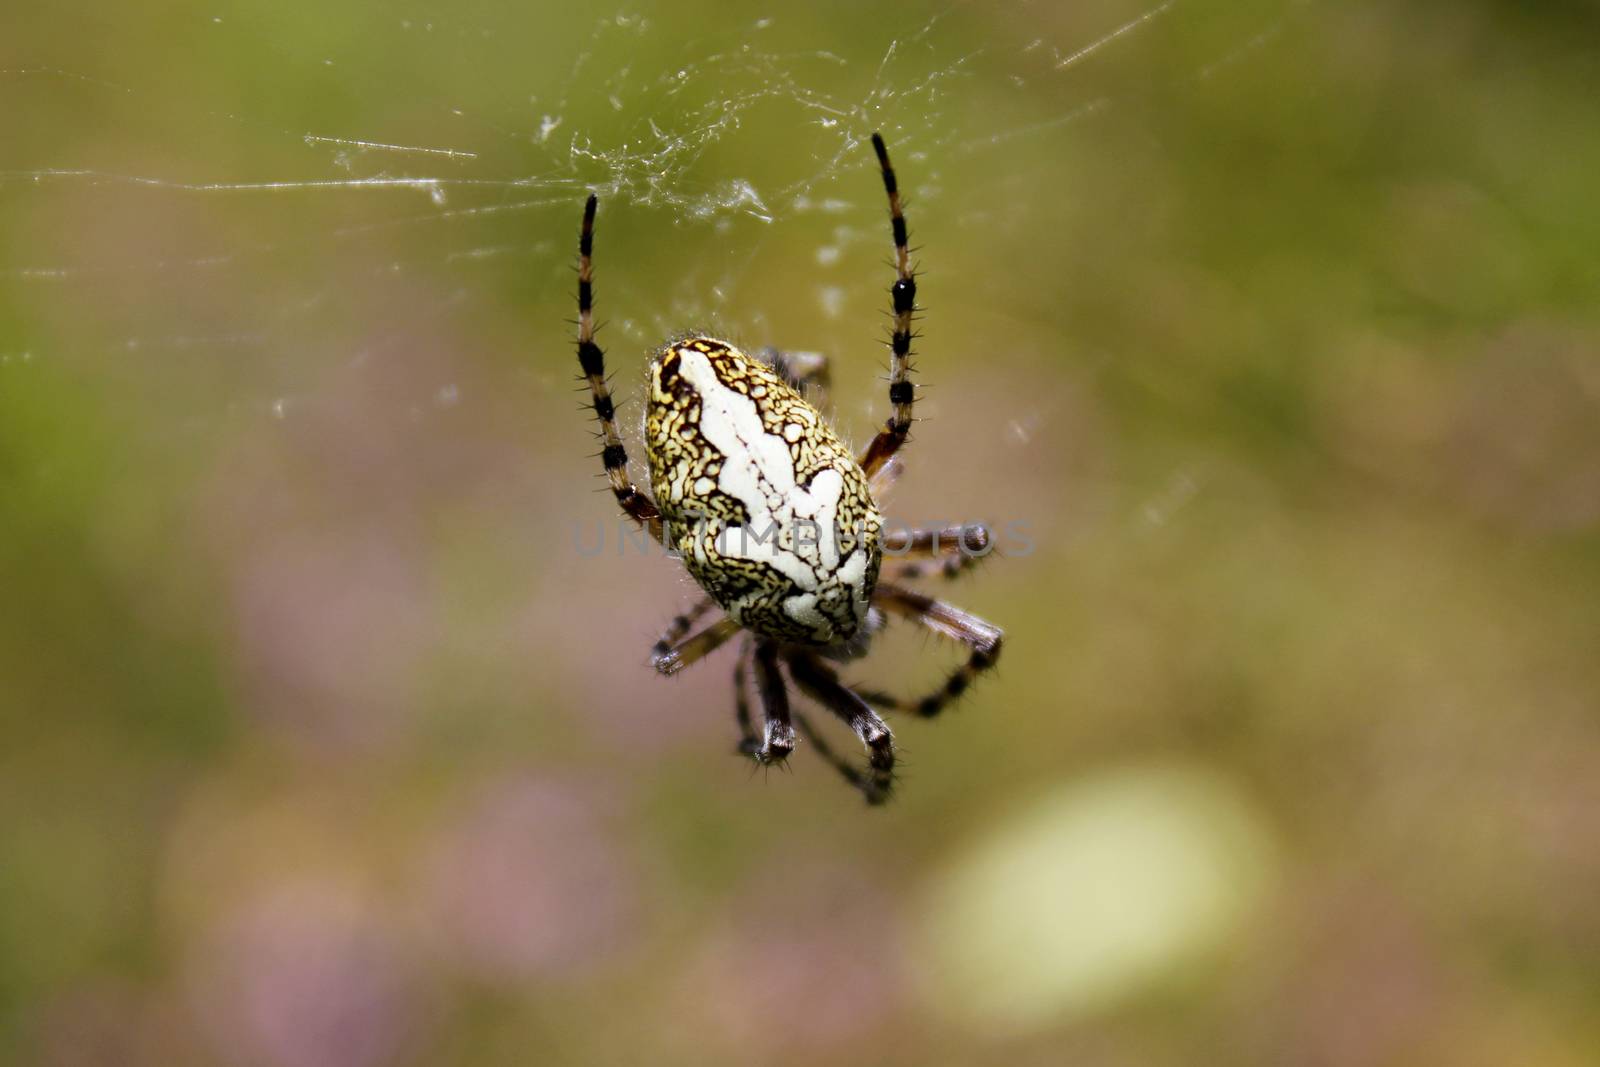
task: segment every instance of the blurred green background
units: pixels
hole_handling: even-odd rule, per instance
[[[1600,208],[1599,17],[1589,4],[1244,0],[727,5],[21,3],[0,11],[0,1059],[21,1064],[575,1064],[1590,1064],[1600,1059]],[[788,774],[753,775],[735,756],[727,653],[669,682],[650,674],[646,648],[691,590],[670,560],[576,547],[615,523],[572,380],[573,246],[583,191],[601,191],[597,290],[620,393],[636,400],[648,349],[686,327],[833,355],[837,423],[860,443],[880,420],[888,226],[865,135],[889,137],[923,266],[922,422],[889,511],[907,520],[1019,522],[1034,544],[947,587],[949,598],[1007,628],[1002,669],[939,721],[896,724],[907,769],[894,805],[869,811],[802,745]],[[853,677],[902,690],[930,683],[957,653],[895,631]]]

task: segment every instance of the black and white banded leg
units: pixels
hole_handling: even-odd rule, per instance
[[[890,343],[891,357],[889,383],[889,395],[892,411],[890,418],[869,445],[860,462],[869,479],[902,447],[909,433],[913,418],[915,388],[910,379],[914,315],[916,311],[916,280],[909,260],[908,233],[895,173],[890,163],[885,143],[879,134],[873,133],[872,142],[882,173],[883,182],[889,201],[897,278],[890,291],[894,319]]]
[[[865,773],[837,758],[810,726],[802,721],[810,743],[854,785],[862,791],[869,804],[880,804],[888,798],[893,782],[895,755],[893,736],[888,726],[865,700],[839,680],[834,671],[809,651],[794,649],[789,652],[788,661],[791,676],[803,692],[850,726],[868,751],[868,764]]]
[[[882,707],[914,713],[925,718],[936,716],[951,702],[964,693],[978,676],[997,664],[1004,636],[1000,629],[961,609],[914,591],[881,582],[874,594],[873,602],[888,612],[913,620],[941,635],[964,644],[969,650],[969,656],[937,689],[922,698],[908,700],[884,693],[863,691],[863,697]]]
[[[592,406],[600,426],[600,437],[603,443],[601,458],[611,489],[624,513],[646,528],[657,542],[662,541],[662,522],[656,504],[632,482],[628,468],[628,456],[616,423],[614,403],[605,372],[604,352],[596,342],[593,319],[593,282],[592,259],[594,221],[597,209],[597,197],[592,194],[587,198],[580,234],[578,303],[579,309],[578,359],[592,396]]]

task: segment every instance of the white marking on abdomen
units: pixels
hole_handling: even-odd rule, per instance
[[[741,502],[747,514],[747,525],[723,531],[717,545],[726,556],[768,563],[805,592],[787,600],[783,608],[790,617],[819,631],[819,637],[831,636],[832,626],[816,608],[818,587],[830,579],[840,580],[855,593],[859,590],[865,567],[865,554],[854,552],[849,566],[841,570],[838,547],[838,507],[844,484],[840,471],[828,467],[815,475],[809,488],[797,484],[793,460],[785,436],[766,432],[757,402],[723,384],[706,354],[690,349],[680,350],[680,372],[701,399],[700,432],[724,457],[715,488]],[[809,536],[803,536],[796,523],[816,524]],[[787,533],[788,547],[779,543]]]

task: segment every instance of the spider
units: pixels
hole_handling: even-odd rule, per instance
[[[897,276],[890,290],[893,318],[888,396],[893,413],[857,460],[806,396],[808,386],[826,379],[824,356],[767,351],[752,357],[726,341],[694,334],[669,341],[652,356],[645,436],[653,499],[633,483],[593,323],[593,235],[598,199],[588,196],[580,229],[577,351],[604,445],[600,457],[621,511],[678,554],[704,594],[670,623],[651,651],[654,669],[671,676],[740,635],[733,682],[741,752],[766,765],[782,764],[794,750],[797,731],[873,805],[888,799],[894,780],[895,748],[892,733],[873,705],[932,718],[998,660],[1002,630],[902,583],[932,572],[954,574],[990,547],[990,533],[981,523],[941,529],[886,530],[876,500],[888,488],[913,420],[915,388],[910,379],[916,285],[897,180],[881,135],[871,135],[888,200]],[[917,700],[860,690],[841,680],[837,664],[862,656],[887,615],[909,619],[965,646],[968,657],[937,689]],[[837,755],[801,713],[791,710],[785,672],[802,693],[847,724],[867,750],[865,770]],[[752,723],[750,676],[765,719],[759,736]],[[692,634],[697,624],[719,610],[720,615]]]

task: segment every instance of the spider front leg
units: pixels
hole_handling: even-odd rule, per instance
[[[981,523],[935,529],[889,531],[883,538],[884,554],[894,567],[884,576],[900,580],[911,580],[937,574],[947,578],[953,577],[975,564],[991,552],[993,541],[987,526]]]
[[[659,543],[663,537],[663,525],[657,505],[632,482],[628,468],[628,456],[615,420],[615,406],[606,377],[603,351],[594,339],[592,250],[594,221],[597,209],[597,197],[591,194],[586,202],[580,234],[578,303],[579,311],[578,355],[581,368],[591,392],[593,409],[601,427],[599,436],[603,442],[601,456],[604,469],[614,495],[625,514],[649,530],[651,536]]]
[[[861,466],[870,478],[904,445],[912,423],[915,388],[910,380],[912,328],[916,308],[916,280],[909,261],[908,233],[895,173],[890,163],[885,143],[879,134],[873,133],[872,142],[881,169],[883,182],[889,201],[897,278],[890,290],[894,318],[890,344],[891,354],[889,394],[892,410],[890,418],[869,445],[861,461]]]
[[[835,672],[810,652],[796,648],[787,656],[790,672],[796,684],[809,696],[849,725],[868,750],[868,770],[863,773],[836,757],[802,718],[802,725],[814,747],[854,785],[861,790],[869,804],[881,804],[888,798],[893,782],[895,754],[892,732],[880,716],[855,692],[841,682]]]
[[[863,693],[864,697],[879,705],[931,718],[967,690],[978,675],[992,668],[997,663],[1004,635],[1000,629],[958,608],[911,590],[880,582],[872,600],[886,610],[915,621],[944,636],[961,642],[971,650],[967,661],[955,670],[939,688],[921,699],[906,700],[878,692]]]

